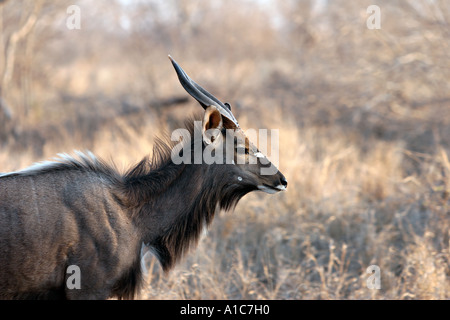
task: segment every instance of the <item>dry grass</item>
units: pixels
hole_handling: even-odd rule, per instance
[[[232,213],[220,213],[199,245],[166,277],[153,257],[147,256],[147,284],[141,294],[141,299],[450,299],[450,136],[449,37],[450,9],[445,1],[406,1],[380,5],[384,16],[381,30],[367,30],[365,9],[373,1],[334,1],[322,12],[313,11],[310,1],[266,2],[255,7],[254,2],[220,1],[213,5],[204,0],[167,2],[175,13],[168,16],[152,1],[125,8],[115,2],[98,1],[96,6],[80,0],[84,16],[82,30],[69,33],[62,24],[49,29],[49,21],[61,21],[57,13],[67,7],[63,0],[57,7],[44,0],[43,12],[33,32],[18,45],[15,73],[3,96],[9,103],[15,117],[0,130],[0,171],[10,171],[73,149],[89,149],[106,160],[112,158],[119,168],[126,168],[151,151],[155,136],[172,129],[175,120],[184,118],[199,108],[194,102],[161,110],[150,102],[184,94],[165,55],[172,54],[192,77],[220,98],[230,102],[243,128],[280,129],[280,169],[289,181],[288,192],[274,195],[256,193],[246,196]],[[366,268],[377,264],[381,271],[381,290],[368,289]],[[14,1],[3,6],[4,21],[13,21],[20,7],[33,1]],[[129,33],[117,28],[118,12],[132,17]],[[15,24],[3,28],[3,38],[7,38]]]

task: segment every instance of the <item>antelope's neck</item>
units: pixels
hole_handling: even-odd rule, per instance
[[[143,205],[140,214],[142,227],[145,231],[143,242],[150,247],[159,260],[165,271],[169,270],[179,258],[183,256],[191,246],[196,244],[202,231],[212,220],[216,210],[219,192],[215,188],[213,183],[207,183],[208,165],[185,165],[177,177],[167,186],[161,186],[163,190],[149,201]]]

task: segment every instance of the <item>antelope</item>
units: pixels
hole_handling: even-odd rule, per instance
[[[233,146],[231,163],[175,163],[172,158],[175,143],[156,142],[152,158],[146,157],[126,172],[121,174],[115,167],[90,153],[62,154],[50,161],[40,162],[20,171],[0,174],[0,299],[134,299],[142,288],[144,275],[141,266],[142,253],[146,247],[156,256],[165,273],[169,271],[198,240],[204,228],[210,225],[216,212],[234,209],[240,199],[249,192],[257,190],[272,193],[285,190],[288,182],[278,169],[269,175],[260,174],[263,167],[274,166],[247,138],[231,111],[230,105],[220,101],[192,80],[177,63],[169,56],[181,84],[188,93],[200,103],[204,111],[200,127],[186,121],[186,130],[202,141],[188,140],[179,143],[189,144],[200,143],[202,149],[219,150],[226,144],[226,130],[231,130],[237,142]],[[80,270],[79,287],[68,286],[68,281],[71,274],[67,271],[74,266]]]

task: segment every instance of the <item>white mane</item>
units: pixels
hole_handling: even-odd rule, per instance
[[[58,153],[56,157],[52,158],[52,160],[38,162],[24,169],[7,173],[0,173],[0,178],[4,177],[13,176],[29,176],[51,171],[66,169],[81,169],[93,171],[99,171],[104,172],[107,166],[98,159],[96,157],[93,153],[89,151],[83,152],[76,150],[74,152],[78,158],[77,158],[66,153]]]

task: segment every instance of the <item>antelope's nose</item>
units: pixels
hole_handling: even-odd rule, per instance
[[[280,180],[281,184],[286,188],[288,184],[288,183],[285,177],[283,176]]]

